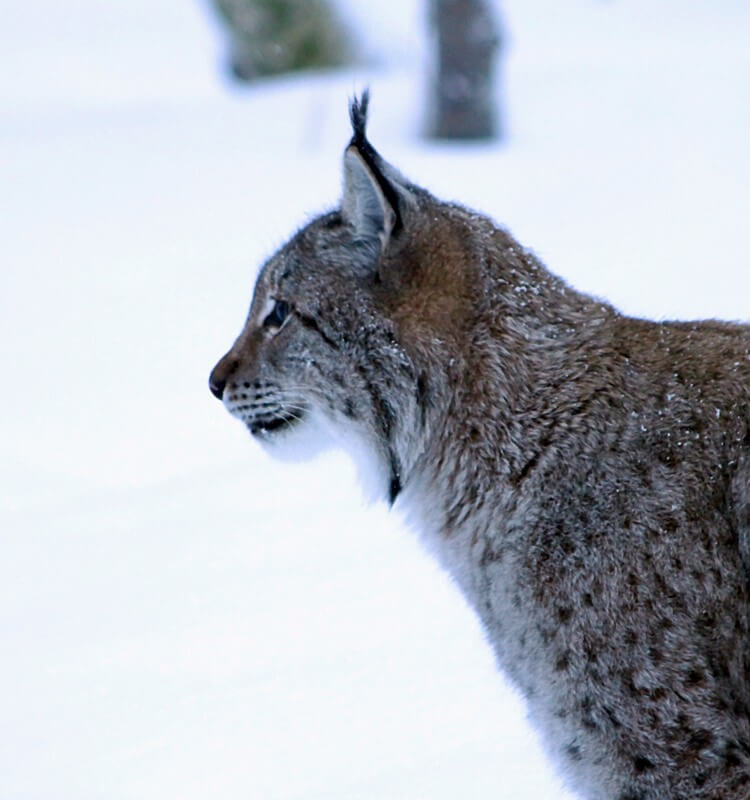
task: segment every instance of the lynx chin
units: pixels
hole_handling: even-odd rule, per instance
[[[382,159],[366,137],[367,92],[349,106],[353,135],[343,157],[343,196],[339,207],[313,220],[267,261],[260,273],[244,330],[210,375],[211,392],[272,451],[293,447],[313,429],[323,429],[354,451],[372,473],[379,494],[402,507],[475,608],[501,668],[520,689],[549,755],[573,790],[589,800],[750,799],[750,327],[715,321],[658,323],[626,317],[606,303],[570,288],[490,219],[458,205],[441,202]]]

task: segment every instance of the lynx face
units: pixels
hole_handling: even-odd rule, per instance
[[[375,152],[365,137],[367,94],[351,107],[354,136],[344,155],[344,192],[341,208],[323,215],[298,232],[261,270],[245,327],[229,351],[214,368],[210,380],[211,390],[257,439],[278,454],[283,450],[277,445],[308,445],[310,429],[326,431],[360,458],[364,452],[374,464],[379,493],[395,499],[414,460],[423,452],[430,424],[429,391],[425,375],[429,355],[418,343],[436,322],[443,328],[455,312],[461,293],[458,289],[446,300],[444,275],[437,281],[421,256],[438,248],[438,239],[424,220],[438,221],[459,212],[437,202],[422,190],[410,184]],[[444,332],[430,338],[446,342]]]
[[[262,268],[244,331],[212,373],[212,386],[229,412],[244,422],[252,434],[276,454],[307,451],[316,433],[328,433],[340,441],[363,442],[363,449],[373,450],[383,459],[390,461],[389,444],[401,400],[392,389],[408,382],[411,371],[409,359],[396,340],[392,326],[375,299],[373,274],[352,269],[350,254],[358,249],[353,229],[334,211],[308,226]],[[386,398],[382,375],[385,371],[394,385]],[[372,360],[378,359],[378,376]],[[351,304],[341,304],[341,298],[347,298]]]

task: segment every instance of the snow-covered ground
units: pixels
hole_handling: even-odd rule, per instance
[[[220,81],[221,42],[208,9],[194,0],[39,0],[8,10],[0,34],[0,351],[3,366],[0,441],[0,800],[335,799],[559,798],[563,795],[461,596],[392,513],[361,505],[351,466],[336,453],[299,467],[271,462],[207,392],[207,374],[243,323],[256,267],[297,224],[338,200],[340,153],[349,136],[346,97],[368,83],[373,91],[371,138],[387,157],[436,193],[478,207],[500,220],[576,286],[607,297],[629,312],[653,316],[750,318],[750,47],[750,10],[745,0],[572,0],[502,0],[509,46],[502,78],[509,135],[503,146],[440,146],[419,140],[424,42],[420,1],[340,2],[357,29],[372,66],[332,74],[272,80],[238,93]]]

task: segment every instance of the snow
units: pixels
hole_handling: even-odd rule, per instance
[[[341,3],[370,59],[361,69],[272,80],[240,92],[221,80],[222,39],[206,5],[168,0],[37,2],[14,7],[0,31],[4,68],[0,74],[0,347],[4,364],[0,514],[0,796],[1,800],[124,798],[398,799],[466,797],[563,798],[516,697],[496,671],[478,624],[458,593],[394,513],[362,504],[351,464],[336,452],[299,466],[272,462],[207,392],[207,373],[240,329],[258,264],[300,223],[338,200],[341,150],[348,138],[345,98],[368,83],[373,92],[371,136],[381,151],[408,175],[440,194],[489,212],[575,285],[610,299],[628,312],[659,317],[748,317],[750,173],[747,136],[750,125],[750,11],[743,0],[660,2],[504,0],[501,7],[510,45],[502,80],[509,136],[504,145],[440,145],[420,140],[425,53],[420,2]]]

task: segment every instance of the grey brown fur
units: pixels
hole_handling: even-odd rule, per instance
[[[457,205],[443,203],[408,182],[372,149],[365,137],[366,98],[352,106],[355,135],[345,154],[342,207],[314,220],[266,263],[259,277],[246,327],[211,376],[212,391],[271,449],[317,423],[358,452],[370,455],[381,494],[397,501],[462,589],[481,619],[501,667],[522,692],[547,749],[573,789],[589,800],[750,799],[750,656],[748,578],[750,550],[750,327],[719,322],[651,322],[625,317],[609,305],[572,289],[488,219]]]

